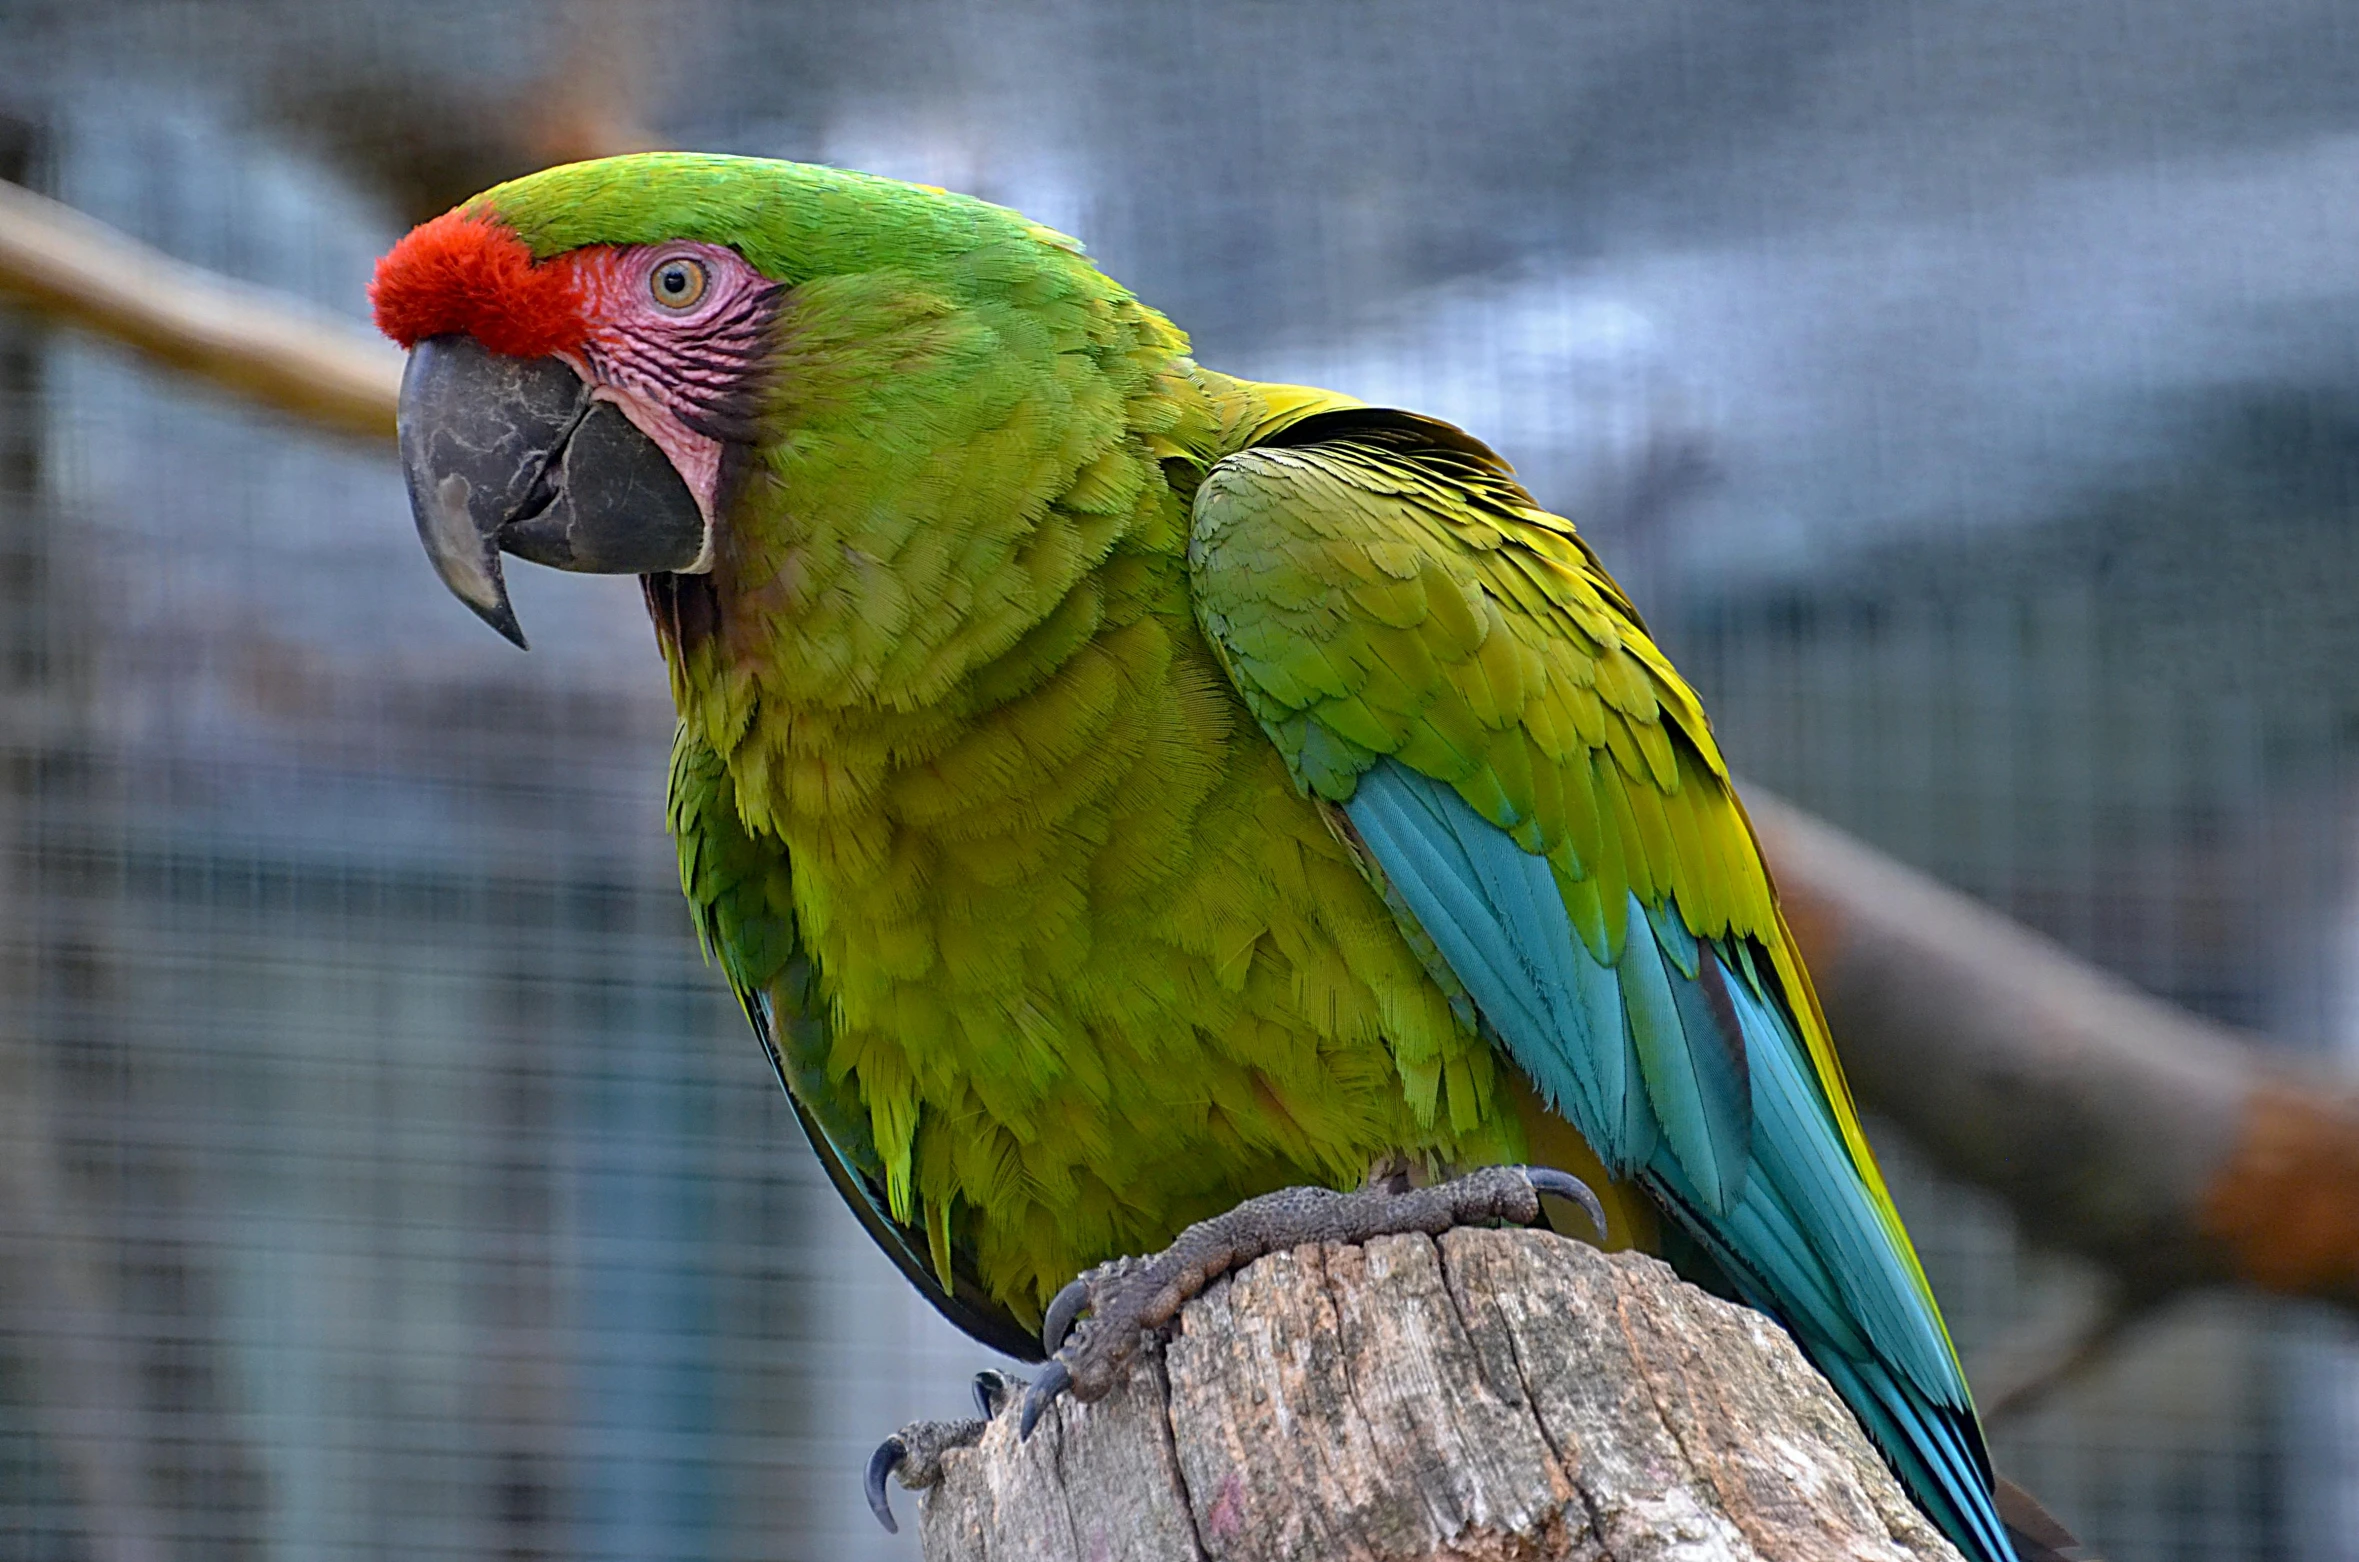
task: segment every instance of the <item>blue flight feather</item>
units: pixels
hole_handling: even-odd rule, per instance
[[[1655,1149],[1654,1119],[1635,1087],[1639,1072],[1624,1025],[1622,999],[1612,972],[1597,965],[1577,939],[1545,859],[1525,853],[1451,792],[1389,760],[1365,773],[1345,812],[1396,890],[1491,1027],[1552,1107],[1567,1117],[1616,1176],[1632,1176]],[[1518,908],[1521,915],[1501,913],[1500,899]]]
[[[1669,899],[1658,907],[1644,907],[1633,894],[1631,901],[1634,911],[1643,916],[1653,930],[1662,949],[1688,980],[1698,980],[1700,969],[1700,946]]]
[[[1700,998],[1683,1004],[1677,989],[1694,987],[1694,975],[1682,973],[1652,932],[1655,922],[1632,894],[1629,906],[1630,929],[1618,969],[1630,1026],[1647,1091],[1661,1125],[1663,1138],[1713,1214],[1723,1214],[1735,1205],[1747,1178],[1752,1112],[1742,1071],[1727,1066],[1728,1053],[1742,1042],[1718,1033]]]

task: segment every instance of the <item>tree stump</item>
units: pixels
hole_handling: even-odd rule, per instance
[[[1312,1558],[1332,1562],[1501,1562],[1743,1559],[1956,1560],[1958,1555],[1908,1500],[1832,1390],[1775,1324],[1681,1282],[1657,1260],[1610,1254],[1547,1233],[1472,1229],[1273,1254],[1189,1304],[1164,1350],[1143,1352],[1126,1385],[1092,1406],[1062,1401],[1024,1444],[1007,1407],[974,1447],[949,1450],[919,1505],[926,1562],[1198,1562]]]

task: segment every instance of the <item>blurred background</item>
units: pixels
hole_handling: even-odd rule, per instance
[[[1705,696],[1741,771],[2157,993],[2325,1059],[2359,1051],[2359,529],[2359,19],[2339,0],[1825,1],[1598,0],[591,4],[0,0],[0,171],[174,256],[359,322],[371,263],[406,226],[499,177],[579,152],[658,144],[828,161],[981,194],[1068,230],[1229,372],[1319,383],[1466,423],[1587,529]],[[959,1414],[982,1353],[932,1318],[838,1208],[687,925],[659,807],[671,712],[634,582],[517,572],[535,651],[519,656],[446,596],[418,554],[392,453],[229,398],[0,304],[0,1562],[365,1558],[902,1559],[857,1493],[865,1453],[904,1418]],[[2348,1314],[2216,1291],[2103,1333],[2086,1366],[1993,1418],[1996,1458],[2114,1561],[2359,1558],[2359,1349]],[[1936,1178],[1894,1131],[1871,1125],[1970,1367],[2105,1311],[2108,1276],[2023,1242],[1995,1199]]]

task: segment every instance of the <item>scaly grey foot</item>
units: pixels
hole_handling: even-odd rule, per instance
[[[1414,1233],[1436,1235],[1456,1227],[1500,1220],[1527,1225],[1539,1220],[1542,1192],[1580,1204],[1603,1240],[1606,1221],[1595,1192],[1571,1175],[1548,1168],[1492,1167],[1434,1186],[1397,1191],[1379,1187],[1348,1193],[1313,1187],[1290,1188],[1248,1200],[1224,1214],[1188,1227],[1166,1250],[1153,1256],[1120,1258],[1094,1268],[1061,1289],[1044,1315],[1043,1343],[1053,1357],[1025,1396],[1019,1430],[1027,1438],[1048,1406],[1064,1391],[1083,1403],[1099,1399],[1112,1389],[1138,1348],[1142,1331],[1162,1329],[1216,1278],[1268,1254],[1314,1243],[1361,1244],[1383,1235]],[[1073,1336],[1074,1324],[1086,1311],[1089,1321]]]
[[[898,1533],[898,1524],[890,1509],[886,1480],[895,1476],[906,1490],[924,1490],[942,1480],[941,1455],[954,1448],[973,1446],[1002,1408],[1026,1386],[1026,1381],[990,1368],[975,1374],[971,1387],[979,1417],[949,1421],[914,1421],[883,1441],[869,1459],[864,1476],[864,1492],[873,1513],[888,1533]]]

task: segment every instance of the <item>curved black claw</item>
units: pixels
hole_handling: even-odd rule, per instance
[[[1025,1380],[987,1367],[973,1375],[970,1386],[978,1417],[986,1423],[994,1420],[1013,1392],[1025,1387]]]
[[[907,1456],[907,1450],[899,1436],[888,1436],[872,1454],[867,1464],[864,1479],[864,1492],[871,1510],[888,1534],[898,1534],[898,1524],[890,1509],[886,1481]]]
[[[1562,1198],[1579,1205],[1592,1222],[1598,1243],[1603,1243],[1607,1237],[1607,1218],[1600,1199],[1587,1184],[1568,1173],[1553,1168],[1528,1166],[1520,1169],[1536,1192]]]
[[[989,1426],[987,1418],[950,1421],[918,1421],[907,1424],[880,1444],[867,1463],[863,1486],[869,1506],[888,1533],[898,1533],[897,1523],[889,1508],[886,1485],[887,1477],[897,1478],[905,1489],[924,1490],[938,1485],[945,1476],[945,1455],[954,1450],[971,1448],[981,1440]],[[999,1378],[998,1373],[978,1375]]]
[[[1024,1398],[1018,1428],[1019,1440],[1028,1440],[1039,1420],[1056,1398],[1071,1385],[1071,1374],[1063,1360],[1051,1360],[1039,1378],[1032,1383]]]
[[[1052,1354],[1061,1349],[1080,1314],[1090,1306],[1091,1280],[1087,1274],[1068,1282],[1052,1299],[1046,1310],[1041,1330],[1041,1339],[1045,1351]]]

